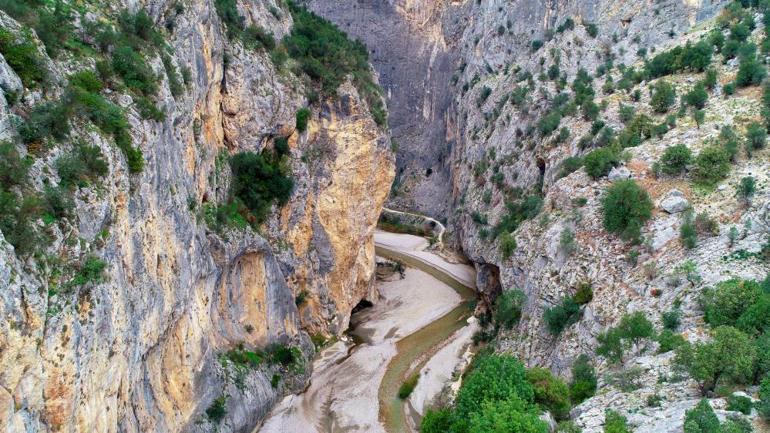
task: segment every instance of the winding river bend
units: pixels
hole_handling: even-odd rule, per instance
[[[321,351],[314,362],[311,383],[303,394],[286,396],[273,410],[258,431],[264,433],[295,432],[364,432],[401,433],[413,431],[426,406],[453,378],[455,369],[466,361],[472,336],[478,326],[471,318],[475,272],[471,266],[450,263],[439,256],[424,250],[429,243],[421,237],[379,231],[374,235],[378,256],[399,260],[407,266],[403,279],[397,277],[377,283],[382,299],[372,307],[362,310],[351,317],[352,341],[340,341]],[[417,386],[406,402],[397,398],[398,389],[408,376],[417,372],[421,375]]]

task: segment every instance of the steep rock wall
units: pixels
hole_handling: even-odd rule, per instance
[[[133,141],[144,153],[145,167],[141,174],[129,175],[124,157],[111,140],[86,125],[74,125],[74,134],[100,147],[111,167],[102,184],[77,190],[75,218],[48,228],[54,240],[45,257],[18,258],[9,244],[0,239],[0,361],[0,430],[11,432],[108,432],[249,431],[284,392],[303,388],[311,367],[296,370],[264,365],[234,378],[236,371],[218,359],[218,355],[242,343],[248,350],[276,343],[298,346],[306,360],[314,351],[304,327],[315,333],[337,333],[345,329],[350,310],[360,299],[372,297],[373,249],[372,232],[394,173],[388,135],[375,124],[353,86],[341,86],[338,97],[315,103],[308,133],[294,132],[294,113],[305,103],[303,82],[290,72],[278,72],[265,51],[246,50],[238,43],[227,40],[211,0],[193,0],[179,10],[172,1],[132,2],[94,10],[93,14],[114,14],[123,7],[146,9],[158,26],[173,19],[173,29],[163,32],[177,67],[190,66],[191,81],[182,96],[172,97],[166,79],[160,82],[158,105],[167,114],[164,121],[141,120],[128,94],[114,99],[127,110]],[[269,218],[262,232],[230,231],[218,234],[207,228],[202,212],[203,204],[222,202],[228,193],[227,153],[263,150],[277,135],[290,135],[291,164],[297,186],[288,204]],[[87,255],[97,256],[107,264],[104,282],[58,294],[52,280],[58,266],[66,271]],[[280,38],[291,28],[291,14],[271,1],[239,3],[242,14]],[[38,101],[61,93],[60,86],[27,92],[11,112],[4,97],[0,117],[4,125]],[[45,176],[57,183],[52,163],[69,145],[67,141],[35,160],[31,170],[39,188]],[[67,73],[94,65],[92,59],[67,56],[45,64],[60,85]],[[220,396],[226,396],[226,414],[220,422],[208,421],[203,412]],[[21,89],[13,70],[2,64],[4,90]],[[162,79],[163,66],[157,55],[150,63]],[[304,291],[309,301],[298,308],[294,298]],[[14,128],[5,128],[3,139],[13,138]],[[4,28],[17,25],[2,14]],[[270,384],[275,373],[283,378],[278,384]]]

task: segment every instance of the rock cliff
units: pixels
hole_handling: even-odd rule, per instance
[[[267,51],[228,37],[213,0],[161,1],[79,4],[71,9],[72,40],[54,59],[43,47],[36,31],[27,33],[48,76],[42,85],[23,84],[11,60],[0,62],[2,136],[29,166],[31,187],[15,186],[1,191],[41,191],[64,184],[57,161],[82,142],[97,146],[109,168],[101,180],[79,184],[72,193],[73,210],[64,218],[34,220],[31,226],[50,240],[27,254],[0,239],[0,430],[11,432],[109,432],[250,431],[283,393],[304,388],[314,350],[309,334],[333,335],[345,330],[351,309],[362,299],[376,297],[371,284],[374,268],[373,230],[393,177],[393,160],[388,133],[375,123],[356,87],[346,82],[333,94],[312,99],[306,131],[295,130],[295,113],[306,105],[312,84],[298,72],[277,66]],[[144,169],[136,173],[108,134],[79,117],[71,121],[68,137],[44,140],[45,148],[21,144],[17,127],[34,116],[36,106],[63,97],[70,73],[100,67],[89,22],[116,23],[125,8],[131,15],[143,10],[162,39],[161,51],[144,55],[158,88],[153,103],[162,114],[149,119],[141,114],[141,93],[130,91],[123,85],[111,85],[101,93],[126,115],[131,143],[141,151]],[[294,188],[285,205],[275,205],[259,229],[216,227],[216,207],[227,199],[231,182],[227,157],[238,152],[271,150],[279,137],[287,137]],[[292,15],[286,7],[271,1],[237,2],[237,10],[247,26],[263,29],[278,41],[292,29]],[[21,23],[0,11],[0,26],[16,35],[24,34]]]

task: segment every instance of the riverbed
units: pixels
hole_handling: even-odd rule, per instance
[[[364,432],[399,433],[413,431],[422,413],[441,390],[453,380],[455,369],[467,360],[471,338],[477,326],[471,315],[472,288],[475,275],[473,268],[467,265],[450,263],[439,256],[425,250],[429,242],[416,236],[378,232],[375,236],[378,255],[398,259],[407,265],[403,279],[398,276],[377,283],[381,298],[376,304],[353,315],[351,321],[353,338],[339,341],[319,353],[314,363],[310,386],[301,394],[287,396],[274,408],[258,431],[264,433],[305,432],[309,433]],[[406,403],[396,397],[396,392],[406,376],[417,371],[421,372],[418,385]]]

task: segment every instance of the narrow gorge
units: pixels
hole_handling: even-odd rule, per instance
[[[445,433],[730,433],[770,431],[770,83],[770,0],[116,0],[0,0],[0,431],[12,433],[62,432]]]

